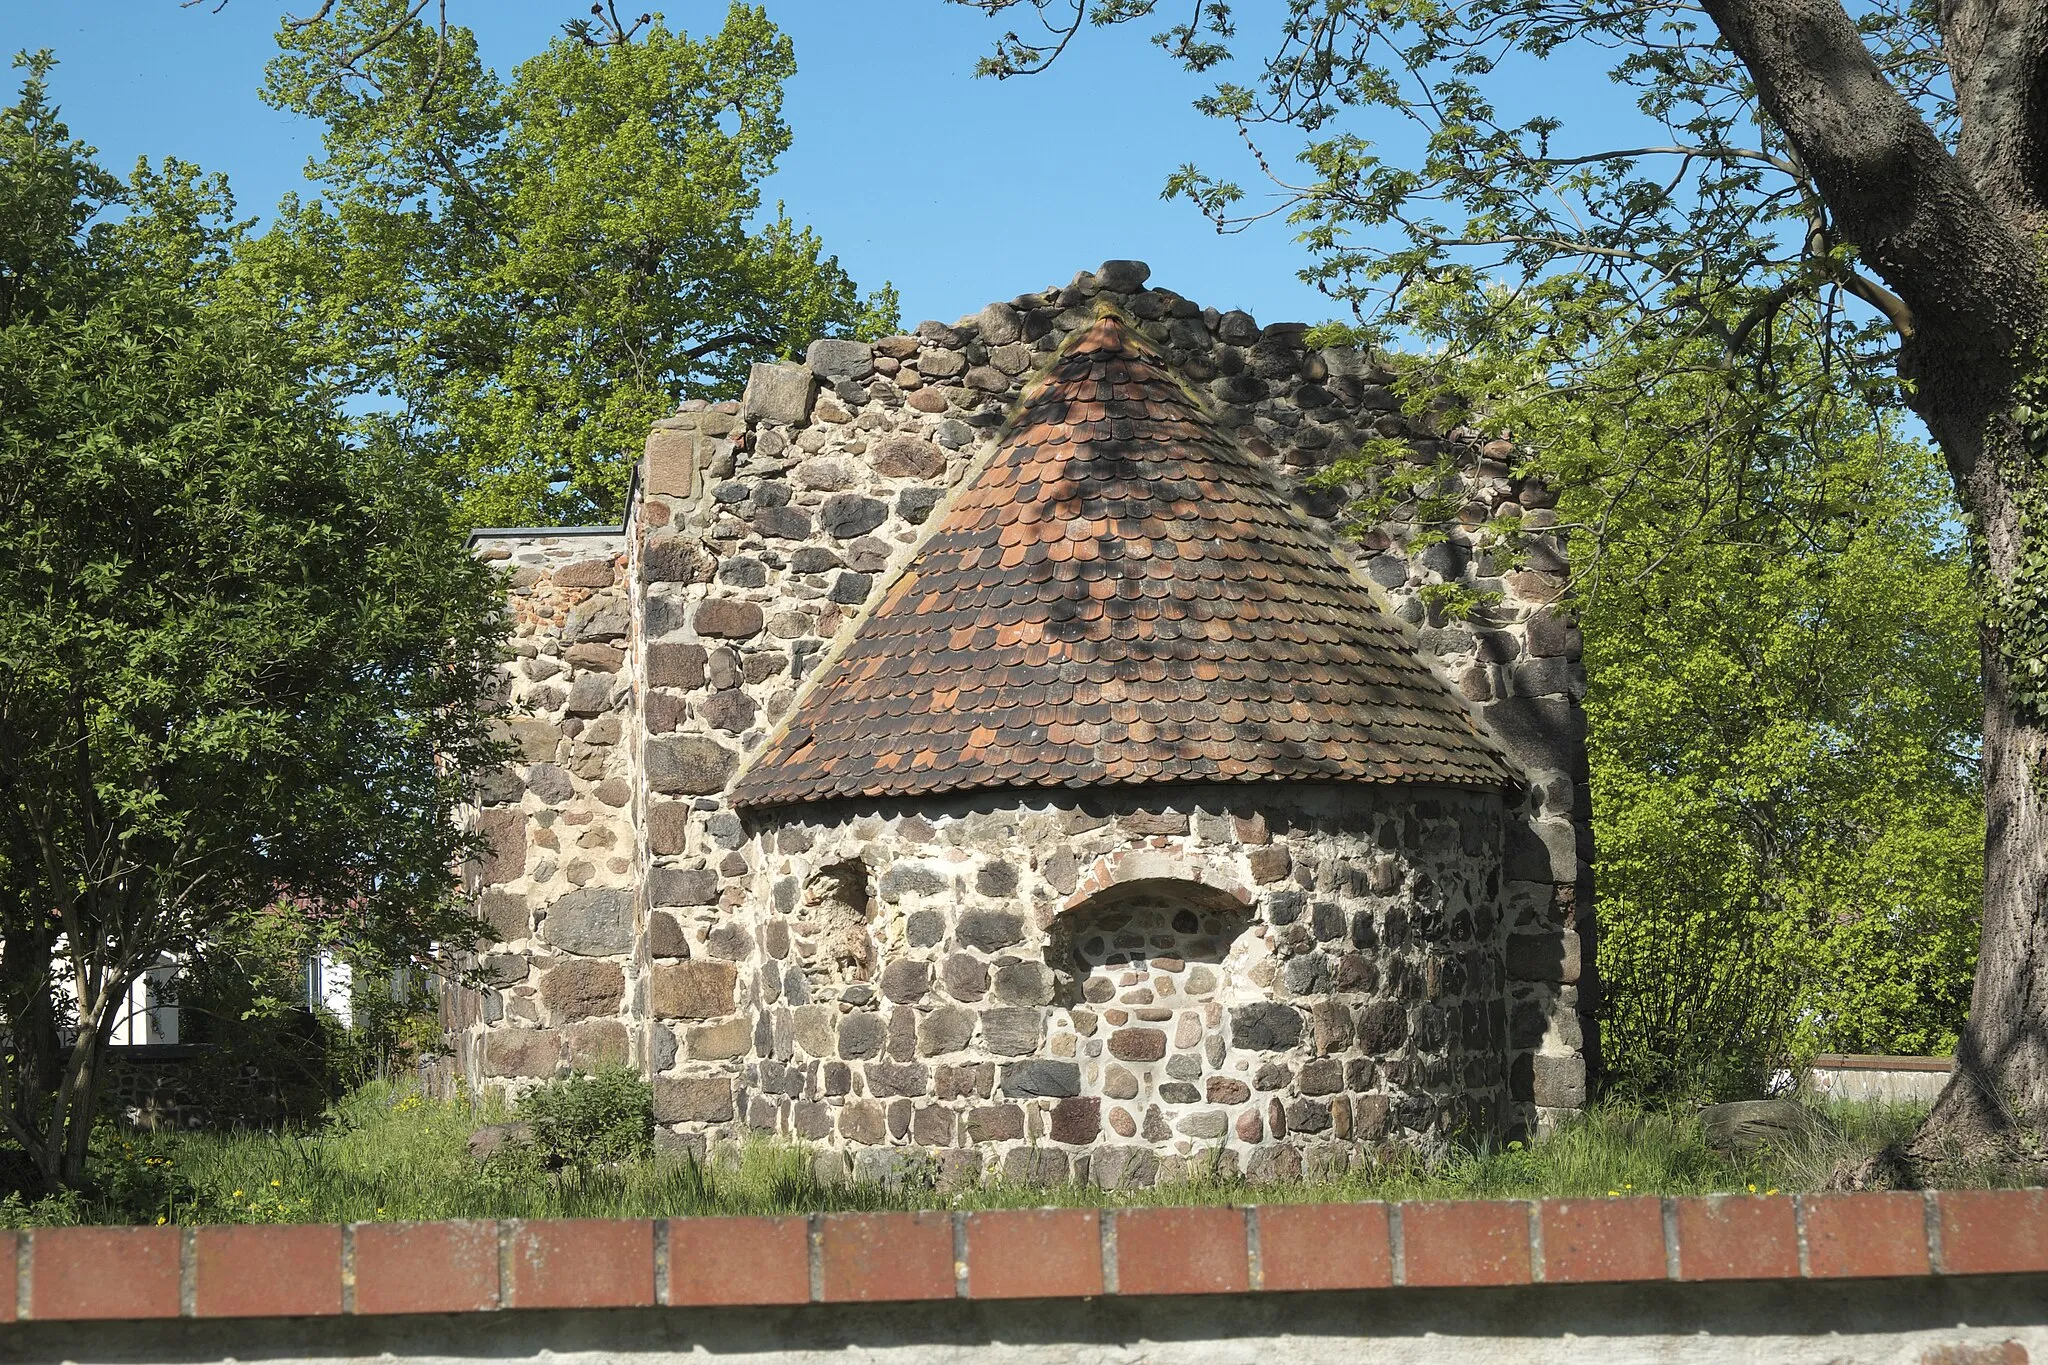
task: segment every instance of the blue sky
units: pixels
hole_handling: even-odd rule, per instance
[[[1242,180],[1252,168],[1230,128],[1196,114],[1189,103],[1204,87],[1146,44],[1139,28],[1085,33],[1050,74],[1002,83],[972,77],[998,26],[973,11],[929,0],[766,0],[770,14],[794,39],[800,71],[786,93],[796,143],[766,190],[814,227],[863,288],[890,279],[902,293],[905,320],[956,318],[990,300],[1061,282],[1109,257],[1139,257],[1153,265],[1153,281],[1218,308],[1244,307],[1262,321],[1327,319],[1331,307],[1295,276],[1304,259],[1283,223],[1267,223],[1241,235],[1219,236],[1188,203],[1159,200],[1163,179],[1184,160]],[[245,213],[263,214],[301,181],[302,166],[318,147],[313,126],[266,107],[256,95],[280,13],[305,11],[309,0],[210,0],[185,8],[175,0],[0,0],[0,42],[7,51],[52,47],[60,60],[53,91],[76,135],[99,147],[108,167],[124,172],[138,156],[178,155],[229,175]],[[474,28],[488,61],[505,73],[585,7],[574,0],[447,0],[451,20]],[[1557,69],[1509,96],[1549,112],[1618,110],[1596,69]],[[723,0],[669,0],[670,25],[707,31],[724,16]],[[1247,5],[1246,33],[1261,34]]]

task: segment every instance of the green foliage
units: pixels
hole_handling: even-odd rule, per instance
[[[421,1060],[445,1052],[447,1040],[441,1023],[439,1002],[431,975],[410,964],[392,962],[389,956],[352,943],[339,956],[352,969],[351,1020],[340,1041],[347,1061],[341,1072],[352,1086],[374,1080],[388,1081],[413,1069]]]
[[[187,954],[290,887],[320,943],[356,945],[393,961],[422,961],[472,930],[454,899],[454,870],[473,845],[453,819],[472,776],[495,758],[486,709],[503,631],[498,581],[463,551],[448,501],[388,444],[349,442],[335,404],[316,393],[276,302],[243,288],[230,265],[243,241],[225,185],[173,160],[114,182],[69,135],[46,97],[48,57],[33,59],[18,102],[0,113],[0,203],[34,210],[7,214],[0,257],[0,598],[0,1013],[11,1045],[0,1071],[0,1122],[52,1183],[82,1179],[100,1048],[135,975],[166,953]]]
[[[189,1064],[181,1081],[191,1092],[204,1095],[212,1122],[231,1126],[312,1120],[357,1080],[347,1063],[347,1034],[337,1020],[305,1003],[305,961],[321,949],[314,925],[287,903],[232,915],[193,951],[164,995],[178,1010],[181,1042],[202,1045],[205,1050]]]
[[[223,1126],[309,1122],[351,1089],[371,1079],[387,1078],[443,1045],[438,1012],[430,992],[370,944],[323,942],[321,923],[302,906],[287,900],[229,917],[189,954],[165,995],[179,1010],[181,1042],[200,1044],[203,1051],[185,1066],[184,1086],[205,1097],[210,1121]],[[352,971],[350,1022],[345,1025],[324,1007],[306,1004],[306,963],[324,952]]]
[[[1729,366],[1712,316],[1700,331],[1639,330],[1622,342],[1593,334],[1610,316],[1496,291],[1439,293],[1414,315],[1443,344],[1399,367],[1409,413],[1513,434],[1520,474],[1560,490],[1554,533],[1568,538],[1585,652],[1603,1003],[1602,1046],[1611,1081],[1633,1096],[1755,1096],[1772,1070],[1816,1051],[1939,1053],[1953,1046],[1969,1002],[1982,890],[1983,810],[1978,767],[1977,599],[1942,465],[1831,361],[1824,318],[1788,302],[1744,371]],[[1390,514],[1439,532],[1455,525],[1460,503],[1440,468],[1404,463],[1399,448],[1368,448],[1330,470],[1367,522]],[[1482,528],[1489,557],[1509,568],[1539,533],[1512,522]],[[1568,368],[1553,345],[1576,327]]]
[[[811,230],[762,209],[759,184],[790,144],[781,90],[796,68],[791,44],[758,7],[734,3],[719,30],[696,39],[653,20],[635,40],[597,43],[565,35],[503,79],[481,65],[471,32],[406,21],[404,0],[343,0],[316,23],[282,28],[264,97],[323,124],[323,156],[309,168],[325,199],[284,203],[278,224],[245,262],[251,288],[285,294],[306,317],[332,383],[380,409],[359,423],[428,465],[445,486],[457,489],[470,524],[546,524],[616,518],[650,423],[685,397],[737,397],[750,362],[779,356],[823,333],[879,335],[896,326],[896,295],[887,287],[863,299]]]
[[[1613,1079],[1633,1094],[1755,1095],[1771,1069],[1818,1051],[1940,1053],[1953,1047],[1970,999],[1982,883],[1983,811],[1978,772],[1977,605],[1955,511],[1938,458],[1859,402],[1794,373],[1788,386],[1820,396],[1796,422],[1766,438],[1722,434],[1771,411],[1712,373],[1669,366],[1652,376],[1616,377],[1636,389],[1625,408],[1593,395],[1540,416],[1520,408],[1525,434],[1564,475],[1563,520],[1598,532],[1581,536],[1593,812],[1598,853],[1605,1054]],[[1789,372],[1821,363],[1792,337],[1775,358]]]
[[[95,1124],[89,1148],[88,1178],[77,1187],[66,1187],[40,1197],[27,1197],[17,1188],[0,1197],[0,1228],[60,1226],[104,1222],[163,1223],[179,1219],[195,1206],[197,1193],[180,1173],[173,1143],[153,1135],[120,1132],[110,1120]]]
[[[1836,502],[1802,524],[1719,527],[1720,534],[1678,548],[1654,539],[1609,549],[1640,573],[1628,587],[1597,595],[1584,609],[1602,926],[1600,961],[1608,998],[1603,1039],[1616,1080],[1639,1094],[1697,1089],[1717,1098],[1754,1095],[1770,1069],[1816,1051],[1946,1053],[1969,1005],[1984,838],[1976,769],[1975,618],[1964,555],[1941,525],[1951,515],[1930,453],[1877,431],[1833,452],[1813,473],[1812,496]]]
[[[530,1149],[546,1169],[574,1168],[580,1172],[649,1156],[653,1144],[652,1085],[634,1069],[623,1065],[609,1065],[590,1075],[577,1075],[545,1083],[520,1096],[516,1112],[531,1127]]]
[[[1502,594],[1493,591],[1477,592],[1461,584],[1452,583],[1428,584],[1419,590],[1417,596],[1436,618],[1464,621],[1470,620],[1501,602]]]

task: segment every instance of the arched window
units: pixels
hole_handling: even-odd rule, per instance
[[[1103,1067],[1092,1084],[1111,1103],[1104,1120],[1115,1135],[1158,1141],[1171,1132],[1195,1133],[1184,1125],[1222,1122],[1209,1108],[1211,1091],[1226,1060],[1227,1006],[1243,998],[1249,983],[1244,976],[1246,949],[1260,946],[1247,933],[1252,923],[1248,907],[1231,894],[1196,880],[1148,877],[1113,884],[1068,909],[1053,922],[1052,956],[1062,982],[1062,999],[1076,1011],[1092,1011],[1099,1022],[1089,1030],[1104,1041]],[[1204,1139],[1223,1136],[1203,1128]]]
[[[1223,988],[1225,960],[1250,923],[1248,909],[1230,895],[1196,881],[1159,878],[1133,881],[1111,886],[1064,913],[1056,924],[1066,960],[1053,965],[1074,978],[1077,1001],[1090,1005],[1154,1011],[1196,1004],[1219,998]]]

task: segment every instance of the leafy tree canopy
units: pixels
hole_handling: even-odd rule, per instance
[[[1747,1094],[1787,1058],[1828,1050],[1922,1053],[1952,1048],[1964,1016],[1975,953],[1983,842],[1975,665],[1979,616],[1960,526],[1935,453],[1899,434],[1897,420],[1833,380],[1807,304],[1787,307],[1752,364],[1769,383],[1731,384],[1717,340],[1662,330],[1607,348],[1568,385],[1546,387],[1540,331],[1556,321],[1541,299],[1517,305],[1494,295],[1492,331],[1464,349],[1402,358],[1403,384],[1419,403],[1478,408],[1561,481],[1560,524],[1576,530],[1577,615],[1583,627],[1599,903],[1600,1042],[1610,1079],[1638,1095]],[[1336,463],[1326,481],[1358,491],[1357,510],[1369,518],[1394,509],[1439,536],[1458,523],[1459,499],[1437,496],[1448,468],[1408,464],[1390,442]],[[1530,540],[1513,521],[1481,529],[1495,559],[1512,563]],[[1484,614],[1491,604],[1469,596],[1443,607]]]
[[[1228,2],[1163,8],[1154,0],[951,0],[990,13],[1033,12],[1043,32],[1009,32],[981,68],[996,77],[1029,73],[1053,61],[1087,21],[1104,27],[1175,16],[1152,39],[1175,62],[1214,81],[1196,107],[1239,128],[1255,150],[1263,184],[1187,164],[1166,182],[1228,232],[1277,215],[1296,225],[1311,262],[1302,270],[1366,330],[1389,335],[1411,328],[1445,345],[1479,347],[1500,310],[1543,306],[1517,319],[1550,363],[1550,384],[1601,362],[1606,344],[1630,345],[1648,316],[1674,330],[1719,340],[1730,358],[1757,355],[1759,331],[1797,300],[1821,300],[1827,325],[1814,339],[1873,380],[1896,351],[1886,322],[1910,322],[1910,309],[1866,271],[1818,182],[1761,103],[1754,75],[1697,8],[1664,0],[1402,0],[1290,0],[1243,36]],[[1905,100],[1952,137],[1956,111],[1928,7],[1873,0],[1859,6],[1857,28]],[[1612,125],[1567,127],[1553,112],[1517,110],[1510,89],[1544,90],[1561,63],[1591,54],[1638,115],[1619,146]]]
[[[0,538],[0,971],[0,1122],[50,1185],[81,1181],[102,1048],[133,979],[165,953],[188,952],[283,892],[296,898],[321,942],[358,944],[391,962],[419,960],[474,929],[454,899],[453,872],[470,845],[455,821],[467,778],[493,759],[486,702],[502,643],[502,596],[494,576],[463,551],[449,499],[391,443],[350,441],[335,402],[318,395],[276,302],[246,288],[232,264],[243,240],[225,184],[175,160],[114,179],[69,134],[48,98],[49,55],[30,57],[18,101],[0,112]]]
[[[1644,461],[1667,466],[1637,494],[1601,499],[1582,488],[1563,505],[1607,520],[1598,586],[1583,599],[1593,813],[1599,862],[1603,1047],[1610,1077],[1633,1093],[1745,1098],[1775,1066],[1822,1051],[1921,1054],[1952,1050],[1968,1009],[1982,891],[1983,811],[1978,756],[1977,619],[1966,552],[1937,456],[1854,403],[1830,402],[1776,442],[1772,468],[1746,467],[1728,451],[1704,471],[1667,448]],[[1667,385],[1662,400],[1711,407],[1696,383]]]
[[[470,524],[554,524],[615,519],[649,425],[685,397],[737,397],[750,362],[785,354],[820,334],[881,335],[896,326],[896,299],[888,286],[864,298],[811,230],[762,207],[759,184],[790,144],[781,87],[796,71],[792,45],[757,5],[733,4],[718,31],[697,39],[652,19],[642,27],[572,30],[502,79],[481,64],[471,31],[427,24],[408,0],[340,0],[309,20],[285,22],[264,97],[324,124],[324,154],[308,168],[324,197],[284,203],[277,226],[250,252],[250,275],[293,301],[311,323],[333,384],[360,401],[358,425],[413,452],[455,489]]]

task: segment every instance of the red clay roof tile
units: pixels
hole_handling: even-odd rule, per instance
[[[1292,505],[1267,466],[1227,437],[1134,329],[1112,314],[1071,338],[1025,395],[997,449],[951,500],[905,569],[818,675],[733,788],[734,804],[750,808],[847,797],[898,797],[982,787],[1089,787],[1124,783],[1293,780],[1502,785],[1512,774],[1500,750],[1404,638],[1316,525]]]

